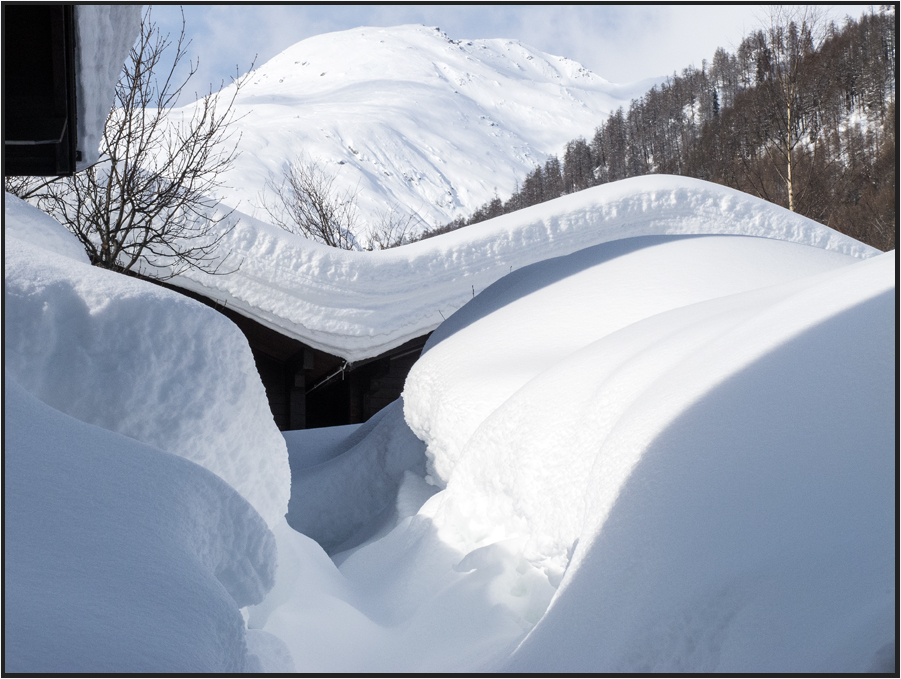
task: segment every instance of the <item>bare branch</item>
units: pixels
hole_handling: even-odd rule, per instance
[[[398,205],[394,205],[389,209],[378,214],[376,223],[369,226],[367,250],[382,250],[397,247],[411,241],[413,224],[418,220],[417,215],[402,213]]]
[[[115,92],[115,106],[105,126],[99,163],[86,170],[29,194],[36,203],[66,226],[79,238],[94,265],[125,272],[139,266],[164,279],[179,275],[191,268],[218,275],[236,270],[219,246],[236,224],[231,211],[223,212],[214,196],[222,186],[222,177],[237,157],[237,139],[233,139],[234,102],[247,78],[235,78],[233,86],[208,95],[177,115],[171,110],[198,67],[191,62],[186,78],[175,80],[176,71],[186,56],[185,23],[176,39],[161,34],[148,8],[143,17],[140,35],[126,62]],[[161,73],[159,69],[168,50],[175,49],[171,65]]]
[[[358,214],[356,201],[358,193],[357,189],[338,190],[334,185],[336,177],[327,173],[317,161],[301,157],[289,164],[281,178],[270,174],[260,198],[260,202],[274,224],[285,230],[329,246],[347,250],[358,249],[356,237]]]

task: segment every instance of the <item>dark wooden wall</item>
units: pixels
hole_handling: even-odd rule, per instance
[[[377,357],[349,364],[341,358],[308,346],[298,340],[287,337],[204,296],[164,283],[152,281],[208,305],[232,320],[247,338],[277,426],[284,431],[364,422],[400,396],[406,377],[422,350],[429,335],[416,338]]]

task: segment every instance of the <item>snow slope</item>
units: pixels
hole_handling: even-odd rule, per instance
[[[582,520],[568,569],[550,610],[504,668],[511,671],[694,672],[808,673],[890,671],[894,663],[896,530],[891,510],[895,500],[894,399],[894,252],[878,258],[801,280],[677,310],[663,317],[654,317],[586,347],[528,385],[495,414],[492,430],[509,431],[516,405],[546,399],[554,387],[572,388],[572,375],[590,370],[567,401],[584,426],[576,437],[555,423],[541,428],[571,460],[593,458],[590,466],[572,465],[567,480]],[[527,471],[507,486],[520,514],[533,515],[527,496],[548,507],[547,493],[562,477],[539,479]],[[541,444],[523,448],[523,429],[502,444],[527,469],[558,467],[563,458]],[[630,397],[614,403],[627,383]],[[642,350],[628,344],[641,336]],[[529,417],[520,407],[517,421]]]
[[[864,259],[778,239],[714,236],[626,238],[525,267],[484,290],[438,329],[408,378],[403,398],[404,422],[388,411],[377,423],[311,437],[308,459],[291,468],[295,481],[314,476],[328,491],[302,500],[309,503],[307,531],[358,530],[349,550],[334,556],[340,572],[324,561],[283,559],[283,567],[296,573],[306,563],[311,579],[295,578],[293,590],[277,587],[251,614],[250,625],[282,638],[300,672],[761,672],[890,671],[894,664],[895,540],[894,253]],[[403,477],[382,444],[393,430],[399,442],[412,429],[428,446],[418,459],[411,448]],[[295,432],[290,446],[303,459],[304,432]],[[438,487],[420,494],[426,466]],[[316,630],[307,601],[326,626]],[[361,515],[369,515],[368,537],[360,533]]]
[[[366,223],[393,206],[417,214],[420,226],[430,227],[470,213],[495,194],[510,196],[517,180],[553,153],[561,154],[567,140],[590,133],[608,114],[654,84],[614,85],[567,58],[549,55],[512,40],[453,40],[435,27],[408,25],[389,28],[366,27],[315,36],[297,43],[255,70],[235,103],[243,154],[225,181],[232,188],[219,197],[229,204],[265,220],[264,212],[252,212],[270,171],[280,175],[287,160],[303,155],[320,161],[342,189],[360,189],[359,208]]]
[[[260,670],[262,652],[271,668],[292,670],[284,644],[263,632],[247,632],[240,608],[260,602],[275,580],[277,546],[270,528],[284,524],[290,483],[285,443],[275,426],[246,341],[236,327],[206,307],[156,286],[92,267],[78,241],[57,222],[17,198],[6,193],[4,219],[4,670],[35,673],[226,673]]]
[[[763,238],[711,236],[682,237],[652,236],[623,239],[581,250],[569,256],[547,260],[510,274],[490,288],[491,294],[478,296],[434,332],[405,384],[406,419],[418,437],[429,445],[430,469],[436,482],[442,485],[451,478],[478,426],[530,380],[590,343],[651,316],[704,301],[790,281],[848,265],[860,260],[819,248]],[[544,511],[542,518],[562,531],[563,517]],[[482,459],[466,463],[487,467],[499,462]],[[566,535],[564,551],[577,535]],[[582,369],[587,370],[598,362],[592,359]],[[554,421],[566,413],[555,409]],[[619,393],[617,402],[622,403],[626,392]],[[637,378],[633,377],[629,388],[636,388]],[[573,415],[565,418],[574,426]]]
[[[370,357],[434,330],[441,322],[493,282],[526,265],[602,243],[633,236],[718,233],[765,237],[809,245],[857,257],[870,257],[878,251],[833,230],[767,202],[728,188],[689,178],[655,174],[602,185],[444,235],[391,250],[374,252],[348,252],[322,246],[245,216],[222,243],[232,267],[240,262],[240,270],[228,276],[213,276],[191,271],[171,282],[200,293],[286,335],[352,361]]]
[[[4,409],[4,671],[34,673],[227,673],[244,671],[248,664],[240,607],[259,602],[273,584],[276,563],[275,540],[258,513],[224,481],[198,465],[123,436],[69,417],[32,396],[6,374]]]
[[[36,397],[63,413],[194,461],[220,476],[246,498],[271,526],[286,513],[290,489],[287,448],[273,420],[247,341],[233,323],[202,304],[148,283],[91,266],[77,240],[56,221],[11,194],[6,194],[4,270],[5,372]]]

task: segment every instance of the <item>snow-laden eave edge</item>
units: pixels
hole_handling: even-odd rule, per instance
[[[215,277],[190,270],[170,281],[307,345],[351,361],[368,359],[430,332],[477,293],[515,269],[608,241],[647,235],[739,235],[771,238],[809,245],[864,259],[876,255],[879,251],[813,221],[755,197],[708,182],[676,176],[652,175],[605,184],[423,241],[381,252],[348,252],[325,247],[287,234],[273,236],[278,231],[252,218],[242,217],[227,244],[243,265],[237,273]]]
[[[310,347],[333,355],[352,363],[376,357],[409,341],[426,335],[434,331],[443,320],[440,316],[431,324],[425,323],[412,326],[404,332],[381,335],[352,336],[320,331],[314,332],[297,323],[293,323],[274,313],[255,307],[235,294],[227,294],[220,288],[213,288],[186,276],[179,276],[168,281],[169,284],[204,297],[212,303],[213,307],[231,310],[284,336],[301,342]]]

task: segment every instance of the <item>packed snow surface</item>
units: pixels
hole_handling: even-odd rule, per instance
[[[288,162],[302,157],[320,162],[340,190],[358,190],[361,218],[369,225],[390,208],[417,216],[416,231],[469,214],[497,193],[504,199],[514,191],[516,181],[552,154],[562,154],[566,141],[589,133],[612,112],[654,84],[646,82],[625,86],[612,84],[568,58],[546,54],[513,40],[454,40],[435,27],[408,25],[388,28],[366,27],[319,35],[300,41],[252,72],[235,105],[243,153],[225,180],[230,188],[219,198],[251,215],[270,173],[280,176]]]
[[[729,188],[689,178],[661,175],[630,179],[599,186],[437,237],[385,251],[350,252],[322,246],[244,215],[223,242],[223,252],[229,253],[228,267],[241,266],[237,273],[218,277],[191,270],[172,283],[200,293],[292,338],[352,361],[374,356],[434,330],[449,316],[496,280],[526,265],[602,243],[635,236],[694,234],[729,234],[764,237],[808,245],[856,257],[869,257],[878,251],[822,225],[767,202]]]
[[[223,478],[249,501],[271,526],[285,515],[290,491],[287,448],[273,420],[249,347],[236,325],[209,308],[172,291],[89,265],[78,241],[57,222],[10,194],[6,194],[5,233],[5,369],[21,386],[52,407],[79,419],[192,460]]]

